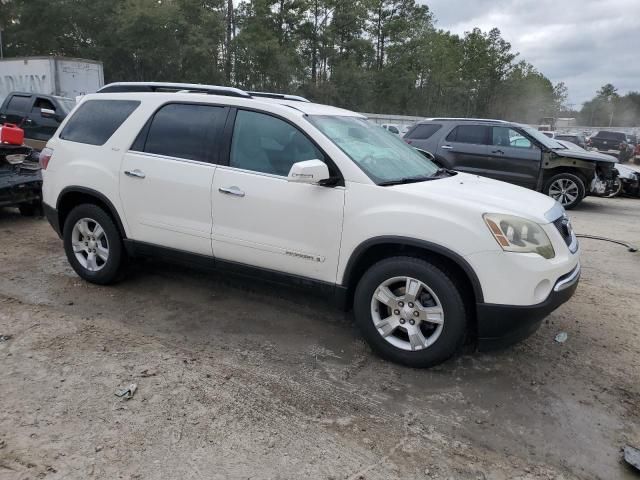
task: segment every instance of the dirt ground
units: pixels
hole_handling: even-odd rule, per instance
[[[0,211],[0,334],[13,336],[0,342],[0,479],[46,478],[201,479],[631,479],[639,477],[621,461],[621,446],[640,443],[640,253],[628,253],[622,246],[582,239],[583,278],[574,298],[554,313],[529,340],[503,351],[489,354],[466,353],[432,370],[411,370],[376,358],[358,335],[349,313],[342,313],[306,293],[150,262],[136,266],[126,280],[114,287],[101,287],[82,282],[68,266],[59,240],[44,219],[22,219],[15,210]],[[579,233],[611,236],[640,244],[640,200],[588,198],[571,216]],[[133,400],[121,400],[114,391],[133,382],[139,385]],[[553,338],[564,330],[569,339],[561,345]]]

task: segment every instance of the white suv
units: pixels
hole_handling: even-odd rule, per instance
[[[187,84],[125,83],[110,85],[84,98],[66,119],[41,155],[45,209],[48,219],[63,240],[67,258],[78,275],[92,283],[107,284],[118,280],[128,259],[147,255],[257,275],[268,280],[314,287],[354,311],[355,320],[371,347],[383,357],[412,366],[430,366],[448,359],[470,336],[482,349],[520,340],[536,329],[542,319],[574,294],[580,273],[578,243],[562,207],[548,196],[478,176],[443,170],[399,139],[354,112],[308,102],[301,97],[244,91],[230,88]]]

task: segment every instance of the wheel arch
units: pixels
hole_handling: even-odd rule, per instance
[[[378,261],[388,257],[401,255],[414,256],[434,262],[447,270],[466,286],[471,288],[465,288],[465,301],[471,302],[470,309],[475,313],[475,305],[484,301],[481,284],[475,272],[471,266],[462,256],[443,246],[430,242],[422,240],[396,236],[380,236],[365,241],[356,247],[348,260],[342,279],[342,286],[347,290],[347,306],[351,306],[355,287],[367,268]]]
[[[75,206],[86,203],[93,204],[103,208],[108,215],[113,219],[123,239],[127,239],[126,231],[119,215],[113,203],[103,194],[95,190],[86,187],[76,186],[71,186],[63,189],[58,197],[56,208],[58,214],[59,232],[63,231],[65,221],[68,215]]]

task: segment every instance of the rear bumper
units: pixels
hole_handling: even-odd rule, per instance
[[[61,233],[59,220],[58,211],[54,208],[43,202],[43,206],[44,214],[49,223],[61,239],[63,234]]]
[[[577,288],[580,275],[580,265],[578,264],[572,271],[559,278],[547,299],[538,304],[529,306],[518,306],[481,303],[477,305],[478,333],[478,349],[484,351],[502,348],[525,339],[537,330],[542,320],[561,305],[570,299]]]

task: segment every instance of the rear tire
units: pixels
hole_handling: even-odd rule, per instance
[[[354,297],[354,310],[355,320],[365,339],[374,351],[383,358],[412,367],[421,368],[429,367],[442,363],[459,350],[463,343],[467,328],[467,313],[461,290],[454,277],[438,266],[422,259],[411,257],[393,257],[381,261],[368,268],[357,285]]]
[[[578,175],[566,172],[562,172],[555,175],[548,179],[544,185],[543,192],[560,203],[567,210],[574,208],[583,200],[586,194],[586,187],[584,182]]]
[[[101,208],[93,204],[82,204],[72,209],[64,222],[63,235],[64,249],[69,262],[78,275],[82,278],[92,283],[103,285],[114,283],[119,279],[126,255],[120,233],[112,218]]]

